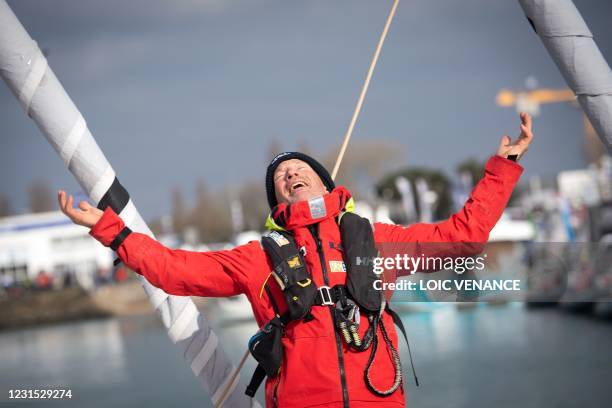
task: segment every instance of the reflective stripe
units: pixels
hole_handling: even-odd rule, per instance
[[[35,48],[34,55],[28,63],[28,64],[33,64],[19,92],[18,98],[24,110],[30,115],[30,106],[34,95],[39,86],[48,67],[48,63],[45,57],[40,50],[36,42],[32,41],[33,45]]]
[[[215,351],[217,347],[218,343],[218,338],[215,333],[211,331],[209,336],[202,348],[194,358],[191,364],[191,369],[197,377],[201,372],[204,367],[208,362]]]
[[[188,337],[196,331],[197,329],[196,325],[192,325],[193,330],[186,335],[185,336],[185,331],[188,327],[191,322],[197,319],[198,311],[193,302],[189,302],[181,312],[168,330],[169,337],[170,337],[174,344],[175,343]]]
[[[84,135],[87,128],[86,122],[83,117],[79,114],[76,121],[71,130],[60,149],[60,155],[66,166],[69,166],[72,158],[77,149],[78,144],[81,140]]]
[[[87,128],[85,122],[83,136],[79,138],[79,128],[83,127],[79,112],[55,76],[45,57],[11,10],[5,0],[0,0],[0,75],[13,91],[25,111],[32,117],[51,145],[61,155],[62,161],[72,161],[68,168],[93,202],[100,203],[115,179],[114,171]],[[194,334],[205,336],[203,342],[211,334],[204,319],[200,318],[198,313],[189,313],[189,309],[185,310],[187,304],[192,302],[189,298],[167,295],[147,282],[145,278],[139,275],[139,279],[146,293],[154,295],[153,300],[166,330],[180,314],[193,316],[192,322],[174,324],[174,331],[183,336],[194,328],[200,330]],[[222,346],[218,346],[214,355],[214,366],[211,362],[205,376],[201,375],[198,379],[205,389],[211,390],[224,380],[226,375],[232,368],[231,362],[224,352]],[[259,405],[236,389],[228,398],[226,404],[242,408]],[[154,237],[136,210],[136,216],[132,224],[128,225],[132,230]],[[121,213],[129,201],[125,193],[119,203],[117,214]],[[177,343],[184,357],[190,357],[183,352],[188,345],[187,341]]]
[[[155,297],[151,296],[151,303],[153,304],[153,308],[154,310],[158,310],[165,303],[168,298],[168,294],[162,290],[160,289],[159,291],[155,293]]]
[[[115,173],[113,169],[109,164],[105,171],[94,185],[89,193],[89,195],[94,202],[99,203],[100,201],[112,184],[115,178]]]
[[[158,289],[153,292],[153,293],[149,295],[150,302],[152,303],[154,310],[158,310],[166,301],[167,300],[169,295],[161,290],[162,289]]]

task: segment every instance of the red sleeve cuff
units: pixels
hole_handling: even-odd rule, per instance
[[[487,162],[485,166],[485,170],[501,178],[510,180],[514,181],[518,180],[521,175],[523,171],[523,167],[516,162],[496,155],[490,158]]]
[[[125,226],[123,221],[109,205],[105,210],[102,216],[94,226],[90,230],[89,234],[104,245],[108,247]]]

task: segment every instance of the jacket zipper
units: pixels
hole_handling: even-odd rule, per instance
[[[346,382],[344,362],[343,360],[341,340],[338,333],[335,329],[335,318],[333,306],[329,306],[329,310],[331,315],[332,324],[334,325],[333,330],[335,337],[339,367],[343,398],[343,407],[348,408],[349,404],[348,391]],[[323,275],[325,285],[329,287],[329,280],[327,272],[324,254],[321,241],[318,234],[317,225],[313,225],[308,228],[311,234],[315,240]]]

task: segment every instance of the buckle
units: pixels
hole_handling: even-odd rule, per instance
[[[334,305],[331,290],[329,286],[322,286],[318,288],[322,302],[321,304],[322,306],[329,305]]]

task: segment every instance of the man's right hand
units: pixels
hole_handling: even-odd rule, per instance
[[[103,215],[103,211],[91,205],[85,201],[80,201],[77,209],[73,208],[73,199],[72,195],[66,197],[66,193],[61,189],[58,193],[58,200],[61,211],[74,223],[80,225],[90,228],[94,226]]]

